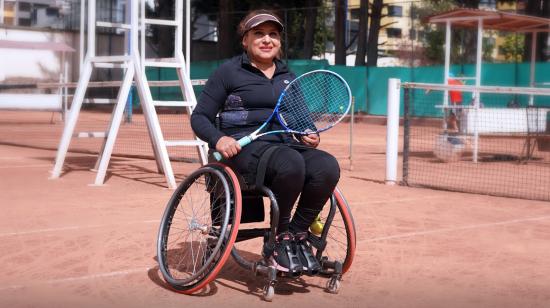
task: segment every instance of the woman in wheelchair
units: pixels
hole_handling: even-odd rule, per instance
[[[319,134],[311,134],[299,138],[286,134],[272,134],[263,136],[242,149],[236,141],[257,129],[271,114],[283,89],[296,77],[280,59],[281,51],[281,34],[284,29],[282,22],[272,11],[258,10],[249,13],[240,23],[238,29],[244,52],[222,64],[209,78],[191,118],[192,129],[198,137],[207,142],[211,148],[222,154],[226,163],[243,176],[247,182],[253,183],[258,163],[263,153],[270,147],[276,147],[275,152],[268,161],[264,184],[274,192],[280,212],[275,248],[270,259],[279,270],[285,271],[294,276],[317,273],[321,267],[308,241],[308,229],[334,191],[340,175],[340,170],[337,160],[331,155],[317,148],[320,142]],[[267,130],[275,130],[280,125],[274,122]],[[294,215],[290,215],[297,200],[297,205]]]

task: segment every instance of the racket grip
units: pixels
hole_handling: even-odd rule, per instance
[[[213,155],[216,160],[217,161],[221,161],[223,157],[222,156],[219,152],[218,153],[217,151],[213,153]]]
[[[246,136],[238,140],[238,144],[242,147],[243,147],[249,144],[254,140],[248,136]]]
[[[254,140],[248,136],[242,138],[237,141],[240,146],[243,147],[249,144]],[[220,153],[216,151],[216,152],[213,153],[214,158],[218,161],[221,161],[223,157]]]

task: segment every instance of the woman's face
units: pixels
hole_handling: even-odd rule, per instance
[[[242,43],[252,62],[269,64],[279,55],[281,44],[280,32],[277,26],[271,22],[266,22],[251,29],[244,35]]]

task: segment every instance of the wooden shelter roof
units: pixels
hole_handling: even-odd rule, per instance
[[[454,27],[477,28],[479,19],[483,20],[483,28],[489,30],[496,30],[514,32],[550,32],[550,19],[541,17],[498,11],[464,8],[460,8],[428,17],[428,22],[433,23],[445,23],[450,20]]]

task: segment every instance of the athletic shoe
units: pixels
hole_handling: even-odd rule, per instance
[[[277,270],[284,272],[291,276],[296,277],[302,275],[302,265],[298,256],[298,252],[295,245],[294,240],[294,236],[289,232],[285,232],[277,235],[274,251],[271,259]]]
[[[295,235],[294,239],[296,243],[298,250],[298,254],[301,262],[303,266],[303,272],[309,275],[316,275],[320,271],[321,267],[317,259],[313,254],[311,246],[307,239],[308,237],[308,232],[300,232]]]

